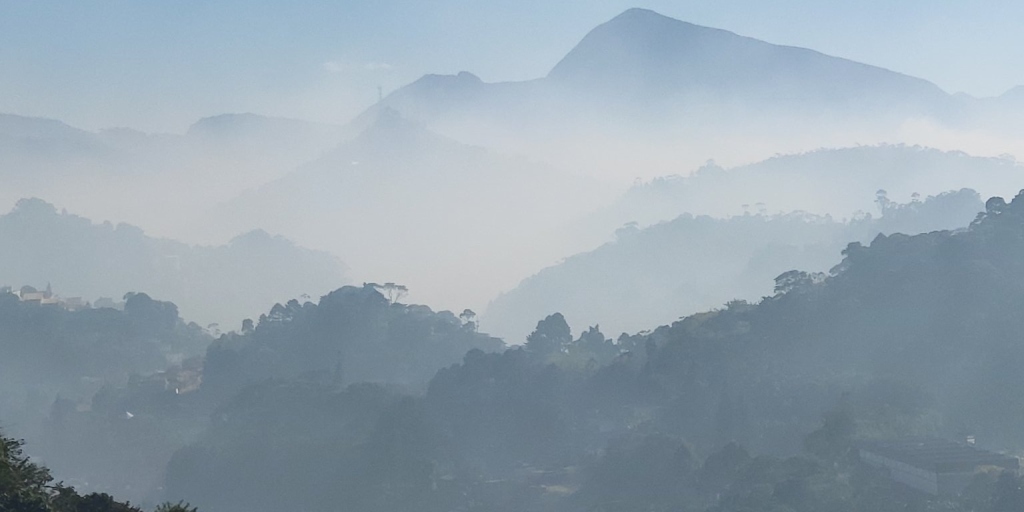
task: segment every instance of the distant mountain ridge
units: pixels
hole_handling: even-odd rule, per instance
[[[667,323],[698,311],[719,307],[733,299],[755,300],[770,294],[774,277],[794,268],[814,272],[828,271],[837,256],[850,241],[869,242],[880,233],[916,233],[966,227],[984,207],[976,191],[963,189],[905,203],[885,202],[880,217],[867,216],[849,221],[799,212],[771,215],[760,213],[721,218],[687,214],[642,228],[631,224],[617,230],[616,239],[593,250],[577,254],[522,281],[517,287],[495,298],[482,315],[482,327],[511,341],[521,341],[532,327],[534,318],[558,311],[574,320],[577,331],[599,322],[605,333],[634,332],[654,324]]]
[[[612,94],[633,94],[646,100],[652,95],[696,94],[708,98],[747,96],[749,100],[774,99],[801,102],[817,101],[829,103],[849,101],[896,103],[908,101],[925,103],[946,98],[946,94],[929,82],[876,67],[826,55],[809,49],[776,45],[723,30],[695,25],[667,17],[646,9],[630,9],[592,31],[550,71],[546,79],[577,90],[602,89]]]
[[[718,29],[701,26],[670,18],[649,10],[634,7],[592,30],[544,77],[525,82],[485,83],[468,71],[453,75],[428,75],[390,94],[383,103],[423,122],[453,110],[494,108],[496,104],[529,108],[545,104],[547,95],[563,96],[554,102],[569,102],[583,98],[603,101],[614,100],[655,109],[712,101],[730,105],[738,102],[755,107],[809,107],[851,112],[861,108],[893,108],[917,114],[939,114],[953,108],[953,98],[931,82],[867,64],[827,55],[810,49],[777,45]],[[523,113],[505,112],[517,117]]]
[[[1015,101],[1012,91],[1000,98],[980,99],[950,94],[924,79],[808,49],[774,44],[726,31],[676,20],[645,9],[630,9],[590,31],[544,77],[518,82],[485,82],[469,71],[451,75],[427,75],[393,92],[356,118],[355,125],[381,108],[390,108],[436,132],[462,142],[530,156],[559,168],[587,169],[590,175],[614,179],[647,178],[677,172],[678,167],[694,167],[711,157],[733,165],[763,160],[775,154],[790,154],[826,147],[906,143],[995,155],[1013,150],[1024,135],[1024,101]],[[992,153],[994,142],[1008,149]]]
[[[57,120],[0,114],[0,204],[0,208],[7,208],[23,197],[44,197],[90,217],[124,220],[174,238],[187,237],[177,220],[184,216],[195,215],[247,188],[258,186],[285,174],[301,164],[319,157],[345,137],[345,127],[252,114],[227,114],[200,119],[183,134],[147,133],[127,128],[112,128],[94,132],[77,128]],[[218,243],[223,240],[187,239],[191,242]],[[83,190],[96,191],[83,195]]]
[[[973,188],[984,196],[1007,194],[1024,185],[1024,167],[1011,158],[980,157],[957,151],[946,151],[925,147],[901,145],[878,145],[837,148],[825,148],[794,154],[777,155],[763,161],[726,169],[711,161],[687,175],[665,176],[634,185],[613,208],[622,212],[622,221],[631,220],[645,224],[670,218],[683,212],[678,209],[683,205],[701,212],[720,216],[738,214],[763,208],[775,212],[785,209],[800,210],[842,218],[873,209],[871,202],[878,190],[885,190],[891,198],[909,199],[914,192],[925,196],[963,188]],[[633,212],[633,217],[626,219],[627,212]]]
[[[147,292],[158,298],[172,300],[178,304],[187,320],[207,323],[231,322],[230,327],[248,316],[254,316],[281,299],[322,293],[347,282],[344,265],[331,255],[298,247],[287,239],[259,230],[247,232],[220,246],[192,246],[171,240],[150,237],[137,227],[125,224],[94,224],[88,219],[67,213],[40,199],[22,199],[11,212],[0,216],[0,285],[42,287],[49,282],[64,296],[79,296],[89,301],[104,297],[118,299],[128,292]]]
[[[289,174],[224,204],[208,224],[221,223],[221,235],[258,226],[284,234],[304,245],[340,254],[360,279],[368,281],[397,281],[409,286],[413,293],[434,293],[442,296],[414,296],[415,301],[429,301],[453,309],[481,304],[499,289],[516,279],[506,273],[510,267],[526,273],[563,254],[563,240],[555,239],[539,243],[575,214],[594,208],[607,192],[591,180],[571,175],[534,161],[450,139],[408,119],[385,105],[360,119],[362,131],[312,162],[302,165]],[[475,296],[475,303],[448,302],[453,290]],[[582,192],[567,199],[568,191]],[[473,280],[460,279],[465,275],[475,275]]]

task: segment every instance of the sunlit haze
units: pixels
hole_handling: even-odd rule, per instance
[[[928,1],[503,1],[367,2],[0,0],[0,512],[1024,512],[1024,371],[1024,44],[1024,3]]]

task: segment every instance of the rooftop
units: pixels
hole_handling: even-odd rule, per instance
[[[995,466],[1007,469],[1018,470],[1020,465],[1018,458],[987,451],[970,445],[943,439],[931,438],[909,438],[905,439],[878,441],[863,441],[857,445],[861,450],[911,465],[915,467],[940,473],[973,471],[980,466]]]

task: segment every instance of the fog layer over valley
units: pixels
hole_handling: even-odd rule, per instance
[[[58,398],[50,409],[35,407],[41,427],[23,433],[39,446],[33,451],[82,490],[108,490],[140,501],[187,498],[208,510],[330,509],[341,500],[363,510],[443,510],[475,506],[514,510],[576,510],[624,500],[643,509],[745,510],[736,503],[756,503],[759,511],[779,507],[872,510],[879,499],[899,507],[952,503],[959,511],[1020,498],[1003,490],[1019,477],[993,470],[974,474],[950,503],[902,486],[856,458],[864,440],[970,436],[981,446],[1016,453],[1024,443],[1015,426],[1022,352],[1016,338],[1021,279],[1016,256],[1024,222],[1019,195],[1011,204],[994,197],[968,229],[878,237],[869,245],[851,242],[828,276],[796,270],[777,276],[773,294],[755,303],[734,300],[721,310],[693,315],[646,333],[610,340],[596,327],[574,334],[561,313],[542,318],[523,346],[505,349],[500,341],[479,333],[471,311],[458,315],[398,303],[402,290],[386,285],[342,288],[313,303],[288,302],[210,344],[204,358],[170,365],[166,371],[105,386],[89,401]],[[69,342],[92,339],[88,349],[97,350],[126,326],[124,341],[171,342],[192,337],[170,305],[134,295],[124,311],[43,309],[7,294],[2,304],[10,338],[4,352],[45,364],[53,350],[26,352],[17,341],[29,337],[67,354]],[[90,376],[144,367],[130,360],[106,358]],[[62,384],[51,375],[35,372],[17,378],[39,380],[55,390]],[[72,337],[41,337],[62,323]],[[813,491],[791,495],[781,489],[814,484]],[[25,398],[25,404],[46,403],[48,396]],[[81,322],[100,314],[105,322]]]
[[[1024,510],[1024,397],[1024,259],[1024,88],[987,98],[946,91],[927,79],[811,49],[769,42],[635,8],[610,16],[527,78],[494,44],[536,48],[501,32],[460,39],[473,6],[358,5],[336,20],[332,5],[300,6],[267,18],[272,1],[214,24],[223,3],[110,8],[127,30],[108,34],[86,21],[96,6],[75,6],[92,35],[64,34],[98,76],[109,75],[99,57],[117,53],[125,77],[81,84],[81,99],[66,97],[59,82],[29,90],[43,73],[65,76],[69,64],[5,17],[47,34],[41,4],[0,7],[0,32],[27,46],[0,44],[0,68],[22,71],[0,78],[0,139],[0,512],[473,512],[882,512],[891,511],[1014,512]],[[425,53],[486,54],[520,80],[492,80],[447,65],[417,79],[386,56],[397,47],[408,64]],[[523,12],[539,23],[567,7],[525,3],[487,8],[511,27]],[[178,130],[94,129],[107,119],[144,119],[145,126],[167,126],[202,108],[212,109]],[[154,84],[136,97],[117,98],[131,80]],[[314,27],[328,20],[339,42],[326,44]],[[185,66],[166,51],[192,50],[205,45]],[[161,100],[127,117],[144,93]],[[383,8],[396,18],[385,31],[375,18]],[[785,20],[813,19],[810,10],[797,10]],[[216,94],[230,76],[232,99]],[[290,27],[287,40],[272,39],[280,25]],[[118,40],[117,52],[90,44]],[[930,21],[951,11],[935,4]],[[934,60],[943,49],[921,47]]]
[[[408,285],[414,299],[453,309],[470,307],[481,311],[491,299],[559,259],[600,246],[622,224],[633,221],[645,225],[681,215],[735,215],[762,202],[771,213],[804,211],[843,219],[870,208],[874,190],[885,189],[897,199],[970,187],[985,196],[1014,194],[1020,170],[1012,158],[1023,130],[1009,113],[1022,111],[1012,91],[1000,98],[978,99],[948,94],[926,80],[800,48],[782,46],[672,19],[648,10],[630,9],[587,34],[544,77],[525,82],[487,83],[471,74],[429,75],[390,93],[350,121],[333,125],[249,114],[214,115],[197,121],[183,134],[153,134],[120,128],[90,132],[53,120],[7,115],[0,122],[0,174],[5,178],[0,200],[12,205],[21,198],[38,196],[86,217],[141,226],[147,233],[192,244],[223,245],[240,233],[262,229],[313,249],[328,251],[347,263],[354,281],[395,281]],[[993,159],[985,161],[943,151],[961,151]],[[629,188],[638,177],[651,185]],[[731,172],[718,173],[710,158]]]
[[[0,114],[0,176],[6,185],[0,189],[0,201],[9,205],[24,197],[41,197],[89,217],[138,224],[160,235],[181,235],[180,228],[199,218],[204,209],[241,191],[278,177],[300,163],[315,158],[334,145],[344,132],[341,127],[247,114],[225,114],[197,120],[184,134],[149,134],[126,128],[114,128],[97,132],[84,131],[55,120]]]
[[[681,22],[644,9],[631,9],[589,32],[545,77],[522,82],[486,83],[468,71],[449,76],[428,75],[386,97],[383,104],[459,140],[538,155],[609,178],[651,177],[678,172],[679,167],[692,168],[711,157],[731,166],[768,158],[773,155],[860,144],[903,142],[995,156],[1023,147],[1021,116],[1006,115],[1022,107],[1013,91],[999,97],[980,100],[966,95],[950,95],[926,80],[805,49],[771,44],[725,31]]]
[[[612,198],[610,187],[592,179],[566,173],[521,157],[506,156],[484,148],[465,145],[432,132],[389,109],[382,109],[358,136],[282,178],[222,205],[207,224],[228,226],[227,231],[262,227],[285,234],[308,246],[327,249],[342,255],[355,274],[368,280],[385,278],[406,284],[415,298],[454,309],[463,306],[481,307],[499,290],[513,286],[518,278],[580,248],[580,242],[564,235],[564,225]]]

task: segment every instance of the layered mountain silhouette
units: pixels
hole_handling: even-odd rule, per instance
[[[317,296],[347,282],[345,265],[331,255],[302,248],[281,237],[259,230],[245,233],[220,246],[193,246],[172,240],[151,237],[138,227],[126,224],[94,223],[86,218],[60,211],[41,199],[23,199],[8,213],[0,216],[0,286],[32,285],[40,289],[50,283],[59,295],[93,301],[103,297],[118,300],[128,292],[145,292],[175,302],[188,320],[206,323],[223,321],[225,330],[237,328],[243,318],[254,317],[276,302],[305,295]]]
[[[883,202],[881,212],[847,221],[800,212],[772,215],[760,213],[723,218],[687,214],[643,228],[631,225],[619,229],[615,240],[593,250],[577,254],[522,281],[516,288],[497,297],[482,315],[481,327],[508,340],[522,340],[533,328],[536,319],[557,311],[572,319],[574,331],[599,323],[605,333],[635,332],[655,323],[669,323],[681,316],[721,306],[734,299],[755,301],[772,294],[773,278],[795,268],[812,272],[827,272],[834,264],[837,256],[850,241],[868,243],[880,233],[918,233],[966,227],[985,206],[974,190],[963,189],[905,203]]]
[[[63,174],[68,171],[68,167],[77,163],[109,163],[117,160],[116,151],[105,144],[97,134],[78,129],[57,120],[5,114],[0,114],[0,178],[7,180],[23,180],[32,174],[43,174],[49,177]]]
[[[130,221],[169,236],[179,237],[184,234],[176,229],[176,221],[194,215],[208,206],[232,197],[244,189],[258,186],[286,174],[297,166],[319,157],[347,134],[343,127],[296,120],[245,114],[227,114],[200,119],[183,134],[146,133],[126,128],[86,131],[55,120],[0,114],[0,179],[5,184],[0,189],[0,207],[7,208],[23,197],[44,197],[89,217]],[[205,243],[219,243],[223,240],[201,240]]]
[[[475,110],[482,115],[502,113],[521,119],[523,109],[540,108],[552,102],[573,104],[579,108],[624,109],[628,111],[658,111],[669,107],[686,113],[719,103],[721,109],[742,107],[762,110],[803,109],[851,113],[866,109],[895,109],[905,114],[941,115],[953,108],[952,97],[930,82],[899,73],[802,48],[776,45],[723,30],[700,26],[673,19],[645,9],[631,9],[592,30],[545,77],[524,83],[485,83],[467,71],[454,76],[428,75],[385,98],[385,104],[426,123],[457,112]]]
[[[438,134],[386,107],[376,110],[361,133],[286,176],[224,205],[213,217],[228,232],[260,227],[285,234],[305,245],[328,250],[341,255],[360,279],[399,281],[427,296],[431,302],[454,308],[463,305],[446,302],[453,296],[473,296],[481,304],[503,287],[515,282],[514,274],[539,268],[566,252],[560,241],[547,238],[572,217],[595,206],[609,195],[590,180],[579,178],[527,159],[457,142]]]
[[[76,128],[58,120],[0,113],[0,175],[11,177],[28,172],[12,162],[22,162],[37,170],[56,172],[66,169],[69,160],[85,161],[89,159],[111,171],[127,171],[129,166],[137,166],[148,158],[165,157],[150,153],[168,151],[193,155],[201,149],[223,153],[241,148],[262,153],[264,158],[279,153],[300,151],[303,155],[293,158],[292,166],[315,157],[335,144],[344,135],[343,127],[292,119],[268,117],[252,114],[225,114],[199,119],[183,134],[151,134],[125,128],[115,128],[94,132]],[[132,169],[132,172],[145,172],[145,169]]]
[[[826,55],[808,49],[775,45],[722,30],[695,25],[663,16],[645,9],[631,9],[590,32],[547,76],[548,81],[581,92],[592,92],[649,101],[653,98],[691,95],[702,98],[729,100],[740,98],[753,102],[773,100],[799,104],[814,103],[829,106],[908,104],[924,105],[944,99],[945,93],[929,82],[876,67]]]
[[[963,188],[973,188],[986,197],[1011,192],[1024,184],[1024,168],[1012,158],[977,157],[963,152],[904,145],[880,145],[827,149],[777,156],[758,162],[726,169],[710,161],[687,176],[666,176],[635,185],[615,204],[602,213],[615,218],[619,223],[631,221],[647,224],[671,218],[686,210],[720,216],[755,213],[759,210],[775,213],[788,210],[799,210],[842,218],[874,210],[877,192],[882,191],[893,200],[910,200],[914,194],[926,196]]]
[[[576,320],[579,329],[600,321],[606,333],[642,329],[644,325],[669,321],[681,314],[720,306],[732,298],[756,299],[770,292],[772,278],[791,267],[817,271],[826,271],[837,253],[851,240],[869,241],[879,232],[915,233],[966,226],[982,206],[973,188],[986,197],[1011,193],[1024,184],[1024,168],[1011,158],[986,158],[901,144],[828,149],[775,157],[759,162],[725,169],[711,161],[687,176],[667,176],[635,184],[615,202],[583,217],[566,228],[564,236],[588,242],[614,240],[595,249],[575,254],[527,279],[495,299],[483,314],[482,327],[509,340],[520,339],[533,329],[534,318],[559,311]],[[592,286],[606,286],[607,293],[593,294]]]
[[[585,168],[597,175],[622,177],[626,168],[637,168],[643,178],[671,173],[711,158],[727,159],[730,164],[757,161],[772,156],[829,147],[906,142],[950,149],[983,151],[982,146],[960,147],[951,144],[946,130],[969,130],[997,134],[1021,124],[1013,113],[1024,110],[1024,105],[1013,108],[1012,93],[995,101],[950,95],[926,80],[804,48],[778,45],[729,32],[676,20],[645,9],[631,9],[590,31],[546,76],[527,81],[489,83],[466,71],[455,75],[428,75],[392,93],[357,119],[357,124],[381,108],[393,108],[409,119],[459,141],[527,155],[560,167]]]

